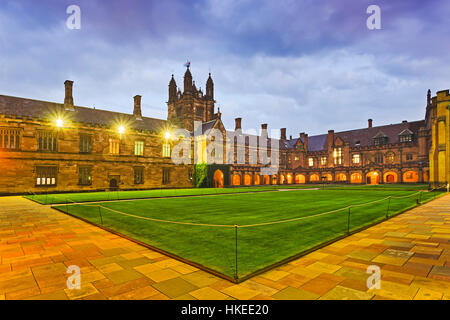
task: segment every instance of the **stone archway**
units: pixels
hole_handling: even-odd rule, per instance
[[[296,174],[295,177],[295,183],[298,184],[304,184],[306,180],[304,175],[302,174]]]
[[[234,186],[238,186],[241,185],[241,178],[239,174],[233,174],[233,179],[232,177],[233,184]]]
[[[268,175],[264,175],[263,180],[263,184],[268,185],[270,185],[270,177]]]
[[[318,174],[312,174],[311,176],[310,174],[309,181],[312,182],[319,182],[320,180],[320,178]]]
[[[403,173],[403,182],[406,183],[417,183],[418,181],[418,175],[416,171],[414,171],[410,170]]]
[[[351,173],[350,179],[350,183],[361,183],[362,181],[362,175],[359,173],[353,173],[352,175]]]
[[[293,182],[293,176],[290,172],[288,175],[287,173],[287,184],[292,184]]]
[[[224,186],[224,176],[222,171],[220,170],[216,170],[214,174],[213,180],[214,182],[214,188],[223,188]]]
[[[389,172],[384,173],[384,182],[387,183],[397,183],[398,180],[398,176],[396,172],[392,171],[387,171]]]
[[[342,182],[346,181],[347,179],[347,177],[345,173],[337,173],[335,177],[335,181]]]
[[[375,171],[372,171],[366,174],[366,184],[370,184],[372,185],[379,184],[379,173]]]
[[[117,190],[119,188],[118,185],[118,179],[116,178],[111,178],[109,184],[110,191],[111,190]]]
[[[252,184],[252,176],[249,174],[245,174],[244,177],[244,185],[248,186]]]
[[[256,174],[255,173],[254,180],[254,184],[256,185],[260,185],[261,183],[261,179],[260,175]]]

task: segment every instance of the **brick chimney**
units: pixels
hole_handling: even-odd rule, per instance
[[[134,109],[133,114],[136,118],[138,120],[142,120],[141,103],[141,97],[140,95],[136,95],[135,97],[134,95]]]
[[[262,124],[261,127],[261,136],[262,136],[266,135],[264,136],[268,137],[267,128],[267,124]]]
[[[74,104],[72,92],[73,88],[73,81],[67,80],[64,82],[65,88],[65,93],[64,104],[65,110],[71,111],[75,111],[74,106]]]
[[[300,137],[302,141],[303,139],[304,150],[307,151],[308,151],[308,134],[305,134],[303,131],[301,134],[300,132]]]
[[[372,119],[368,119],[368,128],[372,128],[372,124],[373,120]]]
[[[235,118],[235,131],[242,129],[241,125],[242,119],[243,118]]]
[[[286,137],[286,128],[281,128],[280,131],[280,139],[283,140],[287,140]]]
[[[334,144],[334,130],[329,130],[328,133],[327,141],[328,143],[328,150],[331,150]]]

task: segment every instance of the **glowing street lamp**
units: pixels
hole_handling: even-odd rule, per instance
[[[64,122],[61,118],[57,118],[59,119],[56,119],[56,127],[61,128],[62,126],[63,128]]]
[[[119,126],[118,130],[119,134],[123,134],[125,131],[125,130],[124,126]]]
[[[165,135],[164,136],[166,140],[168,140],[172,137],[171,136],[170,132],[165,132]]]

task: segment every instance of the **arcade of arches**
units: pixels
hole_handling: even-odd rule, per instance
[[[382,173],[378,171],[371,171],[364,175],[360,172],[346,173],[336,173],[333,180],[333,175],[329,173],[317,174],[319,173],[313,173],[308,176],[304,174],[283,173],[278,175],[261,175],[254,173],[235,173],[231,175],[232,186],[239,186],[243,185],[247,186],[254,185],[272,185],[318,183],[326,181],[327,182],[340,182],[356,184],[364,184],[397,183],[401,182],[406,183],[417,183],[420,181],[418,172],[411,170],[401,173],[394,171],[389,171]],[[214,187],[222,188],[224,179],[223,174],[220,170],[217,170],[214,175]],[[427,183],[429,174],[428,172],[423,172],[423,181]]]

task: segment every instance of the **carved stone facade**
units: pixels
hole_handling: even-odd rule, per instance
[[[207,80],[205,93],[197,88],[188,67],[184,76],[184,91],[178,89],[173,75],[169,83],[168,120],[155,119],[142,116],[141,95],[134,96],[133,113],[127,114],[76,106],[72,95],[73,81],[66,81],[64,103],[54,103],[0,95],[0,190],[0,194],[32,192],[62,192],[119,189],[180,188],[193,186],[193,164],[175,165],[170,158],[176,139],[168,138],[166,134],[176,127],[183,128],[189,132],[192,153],[197,155],[201,161],[207,161],[206,147],[210,143],[212,130],[216,128],[223,138],[223,163],[217,163],[214,168],[222,168],[211,174],[214,180],[209,186],[315,183],[325,182],[366,184],[389,183],[415,183],[431,181],[446,179],[443,172],[448,175],[449,150],[448,129],[448,91],[442,91],[432,100],[429,93],[425,120],[374,127],[370,118],[367,128],[340,132],[329,130],[327,134],[312,136],[302,133],[296,138],[287,138],[285,128],[281,129],[280,139],[265,139],[267,132],[267,124],[261,125],[261,136],[243,135],[243,141],[236,140],[231,154],[227,154],[227,139],[237,134],[242,134],[242,119],[237,117],[234,131],[227,131],[222,123],[220,110],[215,111],[214,84],[210,74]],[[277,171],[266,175],[260,170],[266,166],[260,159],[261,146],[265,145],[270,158],[272,142],[279,148]],[[241,146],[244,151],[244,161],[238,161],[238,150]],[[433,160],[431,174],[428,163],[429,154]],[[257,161],[251,164],[251,154],[256,155]],[[196,151],[194,140],[201,147]],[[257,142],[256,146],[249,143],[252,139]],[[445,131],[441,130],[443,122]]]

